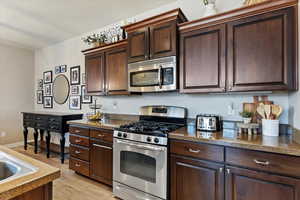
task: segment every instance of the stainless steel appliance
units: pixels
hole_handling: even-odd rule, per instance
[[[163,200],[167,199],[167,172],[168,164],[167,160],[168,150],[168,133],[177,129],[185,125],[186,121],[186,109],[180,107],[158,106],[148,106],[140,108],[140,120],[134,123],[122,126],[114,131],[113,166],[113,192],[115,196],[125,200]]]
[[[177,68],[176,55],[171,57],[167,57],[153,60],[134,63],[128,65],[128,79],[129,91],[134,92],[150,92],[171,91],[177,89]]]
[[[196,116],[196,129],[200,131],[220,131],[221,127],[221,117],[216,115],[212,115],[203,114]]]

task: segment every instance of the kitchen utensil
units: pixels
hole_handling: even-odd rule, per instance
[[[278,105],[272,105],[272,114],[275,115],[275,119],[279,119],[279,118],[283,111],[282,107]]]
[[[265,109],[264,104],[260,104],[257,108],[257,113],[264,119],[266,119]]]
[[[270,119],[271,113],[271,105],[264,105],[264,112],[265,110],[266,119]]]

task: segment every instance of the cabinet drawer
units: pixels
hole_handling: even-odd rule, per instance
[[[55,117],[53,116],[52,118],[52,116],[48,118],[48,123],[61,123],[61,118],[59,117]]]
[[[72,157],[70,157],[69,167],[70,169],[75,171],[83,175],[88,176],[89,176],[90,172],[89,171],[89,163]]]
[[[70,153],[71,157],[77,158],[85,161],[89,161],[90,160],[89,153],[89,148],[82,147],[73,145],[70,145]]]
[[[24,127],[36,128],[35,127],[35,122],[34,121],[26,120],[23,122]]]
[[[111,131],[105,130],[90,130],[90,136],[93,138],[99,139],[107,142],[113,142],[113,133]]]
[[[300,177],[300,157],[291,156],[269,153],[256,151],[233,148],[226,147],[226,163],[239,166],[256,169],[265,171],[278,173],[281,174],[285,174]]]
[[[23,114],[23,119],[26,120],[34,120],[34,115],[30,114]]]
[[[85,137],[83,137],[75,135],[70,135],[70,143],[72,144],[79,145],[87,147],[89,147],[89,138]]]
[[[89,134],[89,129],[85,128],[81,128],[73,126],[70,126],[69,131],[71,134],[75,134],[83,136],[87,136],[88,138]]]
[[[224,147],[219,146],[200,143],[195,143],[183,141],[172,140],[170,144],[170,152],[175,154],[197,158],[222,162],[224,162]]]

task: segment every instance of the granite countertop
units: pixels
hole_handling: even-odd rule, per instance
[[[193,129],[189,129],[185,127],[168,134],[169,138],[197,142],[201,142],[211,144],[222,145],[231,147],[235,147],[261,151],[284,154],[298,156],[300,156],[300,144],[294,141],[294,137],[290,135],[285,135],[278,137],[274,137],[258,135],[239,134],[233,130],[226,130],[219,132],[207,133],[209,132],[200,132]]]
[[[121,126],[121,125],[128,124],[134,122],[133,120],[129,120],[113,119],[103,119],[100,121],[96,121],[82,120],[78,120],[68,121],[68,124],[73,125],[78,125],[90,127],[97,128],[112,130]]]
[[[51,182],[60,177],[60,170],[51,166],[34,159],[17,152],[14,151],[3,146],[0,146],[0,151],[8,154],[16,158],[34,166],[38,168],[38,171],[36,172],[19,178],[6,182],[0,184],[0,199],[3,200],[8,200],[32,190],[37,188],[50,182]]]

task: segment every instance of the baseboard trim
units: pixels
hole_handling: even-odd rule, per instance
[[[14,148],[19,147],[24,145],[24,142],[22,141],[20,142],[18,142],[4,145],[5,147],[10,148]],[[29,140],[28,143],[30,142],[34,142],[34,140]]]

